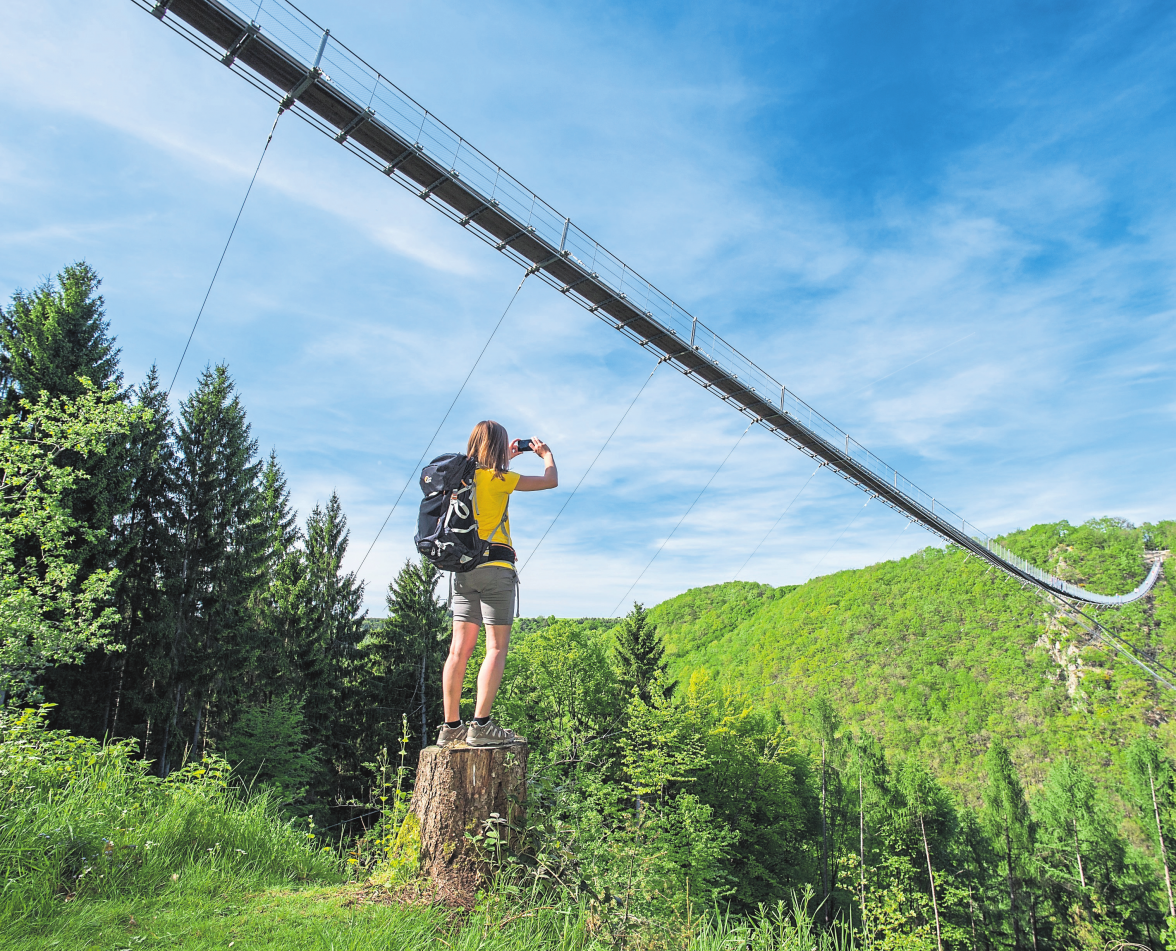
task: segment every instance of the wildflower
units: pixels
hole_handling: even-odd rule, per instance
[[[173,873],[171,877],[172,882],[178,881],[179,877],[179,873]]]

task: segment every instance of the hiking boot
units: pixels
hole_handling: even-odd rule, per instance
[[[443,723],[440,728],[437,743],[438,747],[444,747],[453,743],[457,742],[466,741],[469,725],[463,724],[454,729]]]
[[[526,740],[513,731],[498,724],[491,718],[484,725],[472,721],[468,726],[466,741],[471,747],[482,747],[501,746],[527,742]]]

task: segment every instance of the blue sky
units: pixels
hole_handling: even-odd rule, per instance
[[[1173,277],[1176,260],[1176,11],[1169,3],[817,3],[479,4],[303,0],[303,9],[425,106],[877,454],[988,532],[1113,514],[1137,521],[1176,517],[1176,345]],[[283,118],[176,387],[182,396],[208,362],[229,362],[263,453],[276,448],[302,516],[336,489],[349,516],[355,567],[521,276],[513,265],[294,117]],[[97,267],[130,382],[156,361],[169,379],[274,114],[270,101],[126,0],[54,0],[8,6],[1,38],[0,297],[33,285],[78,258]],[[664,539],[746,425],[733,411],[663,367],[523,576],[524,614],[607,615]],[[546,286],[529,281],[438,441],[437,451],[461,448],[471,423],[488,416],[553,444],[564,484],[556,492],[518,497],[512,511],[519,551],[528,553],[652,367],[650,357]],[[813,470],[806,458],[767,434],[753,430],[630,596],[651,604],[694,585],[728,580]],[[911,552],[934,540],[827,472],[818,473],[740,578],[782,584]],[[417,497],[412,487],[363,569],[372,614],[382,614],[385,586],[410,552]]]

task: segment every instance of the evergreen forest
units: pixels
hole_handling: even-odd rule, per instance
[[[1095,617],[1118,641],[1097,634],[1052,602],[949,546],[783,588],[739,581],[699,588],[618,619],[531,618],[517,621],[495,715],[530,741],[527,824],[515,854],[491,850],[502,874],[478,910],[482,936],[535,927],[513,947],[837,947],[966,949],[1176,948],[1170,852],[1176,813],[1175,692],[1128,657],[1163,666],[1176,648],[1176,585],[1164,577],[1145,600]],[[0,917],[35,937],[89,900],[155,900],[205,887],[220,895],[272,885],[405,889],[413,879],[412,828],[404,819],[416,757],[441,722],[440,678],[450,630],[441,577],[428,563],[408,562],[387,585],[385,617],[366,617],[362,582],[342,568],[351,538],[338,496],[297,514],[277,451],[261,452],[227,365],[209,366],[175,406],[154,368],[140,381],[126,381],[95,271],[79,262],[32,291],[16,293],[0,313],[2,643],[0,647],[0,855],[6,882]],[[1176,539],[1176,520],[1138,526],[1110,517],[1035,526],[1000,539],[1010,549],[1068,580],[1110,593],[1129,591]],[[422,906],[396,906],[396,926],[458,939],[459,925]]]

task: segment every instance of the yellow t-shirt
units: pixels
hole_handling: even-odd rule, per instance
[[[516,487],[520,477],[519,473],[505,472],[500,479],[493,470],[479,468],[475,474],[475,495],[479,536],[494,543],[513,546],[510,534],[509,517],[498,527],[504,515],[509,497]],[[488,561],[487,565],[500,566],[514,568],[515,566],[508,561]]]

